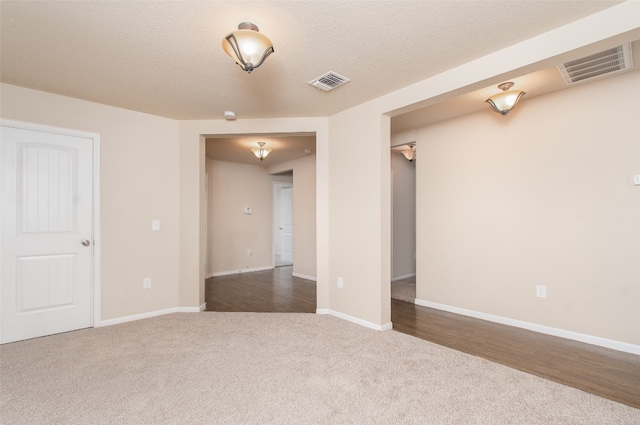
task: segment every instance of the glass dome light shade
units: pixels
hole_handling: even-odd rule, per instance
[[[251,149],[251,150],[257,158],[261,161],[268,156],[272,149],[264,147],[264,143],[260,143],[260,147],[254,148]]]
[[[416,150],[412,148],[404,151],[401,151],[401,153],[407,160],[411,162],[415,159],[416,155]]]
[[[223,50],[231,57],[232,57],[241,68],[249,73],[262,64],[268,55],[274,52],[271,40],[267,37],[259,32],[255,25],[248,23],[243,23],[238,26],[238,30],[228,34],[222,41]]]
[[[486,101],[494,111],[500,113],[505,116],[516,106],[519,101],[526,93],[520,90],[511,90],[505,91],[492,96],[488,99]]]

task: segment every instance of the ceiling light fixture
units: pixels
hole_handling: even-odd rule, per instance
[[[266,158],[272,150],[272,149],[264,147],[266,143],[264,142],[258,142],[259,147],[257,148],[252,148],[251,150],[258,159],[262,162],[264,158]]]
[[[502,92],[488,98],[485,102],[488,103],[493,110],[505,116],[514,108],[525,93],[524,91],[518,90],[510,90],[514,83],[512,82],[506,82],[497,86]]]
[[[243,22],[238,25],[238,30],[230,33],[223,39],[222,46],[225,52],[236,61],[239,66],[250,74],[255,68],[259,67],[270,54],[274,52],[274,48],[270,39],[264,35],[260,33],[258,28],[255,24],[248,22]]]
[[[409,162],[413,162],[415,160],[416,156],[416,150],[415,145],[416,144],[412,143],[408,145],[408,149],[404,150],[400,152]]]

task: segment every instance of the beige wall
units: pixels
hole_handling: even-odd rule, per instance
[[[391,222],[389,160],[390,138],[384,120],[386,115],[395,115],[444,100],[466,92],[496,84],[509,78],[519,76],[544,66],[552,66],[573,55],[572,51],[597,43],[597,48],[611,47],[619,43],[640,38],[640,19],[637,14],[637,5],[626,2],[581,20],[485,56],[330,117],[329,160],[330,226],[329,245],[330,308],[340,313],[383,327],[390,321],[389,297],[390,261],[389,226]],[[344,276],[344,289],[336,289],[336,276]],[[416,248],[420,253],[420,242]]]
[[[248,269],[273,267],[273,182],[291,183],[293,179],[288,176],[273,176],[268,174],[266,168],[260,165],[249,165],[220,161],[207,158],[206,167],[208,178],[208,264],[207,276],[223,273],[235,272]],[[247,215],[242,211],[245,206],[252,206],[252,214]],[[248,250],[252,250],[252,256],[248,256]]]
[[[207,237],[204,231],[206,227],[205,187],[206,165],[206,148],[205,137],[195,134],[189,144],[184,142],[184,133],[188,131],[188,125],[180,121],[179,126],[180,135],[179,145],[180,177],[179,181],[180,195],[179,207],[180,211],[180,260],[179,307],[193,308],[205,304],[206,249]]]
[[[417,159],[413,162],[408,162],[398,151],[391,151],[392,184],[392,239],[392,279],[410,276],[416,274],[416,261],[414,256],[416,248],[416,165]]]
[[[385,325],[390,322],[390,195],[390,176],[389,119],[375,112],[375,110],[364,105],[330,117],[330,214],[330,274],[331,310],[377,325]],[[343,277],[343,288],[337,288],[337,277]],[[386,140],[386,145],[382,144],[381,140]]]
[[[102,320],[149,312],[177,306],[179,263],[178,235],[179,231],[179,165],[176,159],[178,155],[178,121],[65,97],[3,84],[1,88],[2,118],[76,130],[99,133],[101,141],[101,203],[102,267],[101,280]],[[142,282],[144,277],[152,277],[152,289],[143,290]],[[161,231],[151,231],[151,222],[154,218],[161,221]]]
[[[294,234],[294,258],[293,273],[300,277],[317,279],[317,269],[316,260],[317,256],[316,217],[316,155],[312,155],[268,168],[268,173],[276,173],[288,170],[293,170]]]
[[[526,99],[505,119],[489,110],[424,128],[416,131],[420,158],[417,164],[418,251],[417,298],[433,302],[633,344],[640,344],[640,221],[640,187],[632,185],[632,176],[640,172],[640,71],[574,87],[550,95]],[[548,298],[536,298],[536,285],[546,285]]]

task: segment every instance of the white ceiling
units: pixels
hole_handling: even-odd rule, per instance
[[[330,115],[614,5],[619,1],[535,1],[529,0],[415,1],[18,1],[0,2],[0,78],[2,82],[177,119],[221,119],[224,110],[235,110],[238,119]],[[243,21],[253,21],[273,42],[275,51],[262,66],[249,75],[242,71],[221,49],[221,39]],[[351,82],[331,92],[324,92],[306,84],[329,70],[347,76]]]

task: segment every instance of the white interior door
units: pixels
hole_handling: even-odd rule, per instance
[[[293,263],[293,187],[283,187],[281,191],[280,202],[280,212],[281,216],[280,223],[281,228],[280,237],[281,235],[280,249],[281,261],[284,262]]]
[[[57,134],[2,125],[1,130],[1,193],[2,197],[0,241],[2,271],[0,285],[0,343],[15,341],[88,327],[92,326],[93,292],[92,253],[93,249],[93,193],[93,139]]]

